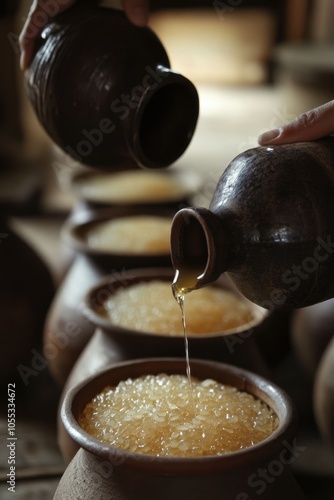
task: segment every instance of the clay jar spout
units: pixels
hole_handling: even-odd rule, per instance
[[[184,272],[191,274],[195,273],[195,281],[192,281],[193,288],[196,289],[203,287],[215,281],[227,268],[227,262],[226,255],[227,247],[224,243],[224,237],[221,225],[218,217],[209,210],[205,208],[194,208],[190,207],[179,210],[174,217],[171,230],[171,255],[173,266],[176,271],[175,280]]]
[[[321,302],[334,296],[334,283],[332,277],[334,273],[334,144],[333,137],[313,142],[272,147],[259,147],[246,151],[234,159],[223,173],[216,187],[209,209],[199,208],[187,208],[179,211],[174,217],[171,235],[171,251],[173,266],[176,270],[176,279],[184,278],[185,272],[196,276],[191,288],[199,288],[213,282],[221,273],[226,272],[240,292],[250,300],[265,308],[272,310],[291,310]]]
[[[196,126],[199,108],[198,94],[193,84],[183,76],[172,71],[164,48],[151,29],[135,27],[121,11],[90,5],[86,2],[78,2],[72,8],[54,18],[44,30],[37,44],[37,49],[25,79],[28,96],[41,123],[52,139],[68,154],[78,161],[91,166],[111,169],[124,163],[132,165],[153,168],[167,167],[183,154],[190,142]]]

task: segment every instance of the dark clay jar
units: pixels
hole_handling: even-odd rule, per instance
[[[126,216],[142,215],[166,217],[171,220],[175,210],[156,207],[152,208],[144,207],[117,207],[113,208],[84,212],[69,218],[62,228],[62,236],[63,244],[69,247],[72,253],[72,263],[58,289],[49,309],[44,327],[44,338],[45,354],[48,359],[51,374],[59,385],[63,386],[75,362],[94,332],[95,327],[82,313],[81,309],[83,298],[91,287],[96,285],[101,278],[112,273],[117,278],[121,279],[125,269],[129,269],[137,267],[149,267],[153,264],[160,266],[171,266],[169,250],[166,254],[127,254],[91,248],[88,243],[85,236],[88,230],[98,223]]]
[[[79,2],[54,18],[43,31],[36,45],[37,49],[29,69],[26,74],[26,85],[28,96],[41,123],[52,139],[68,154],[78,161],[88,165],[103,167],[110,169],[123,163],[152,168],[166,167],[179,158],[187,148],[195,130],[199,109],[198,94],[192,83],[180,74],[171,71],[168,57],[161,43],[151,29],[135,27],[121,11],[95,6],[87,2]]]
[[[236,157],[223,173],[218,183],[209,208],[185,208],[176,214],[172,227],[171,248],[173,266],[179,270],[194,265],[202,271],[195,287],[200,287],[215,280],[222,272],[226,272],[239,290],[250,300],[270,310],[290,310],[320,302],[334,297],[334,139],[330,137],[317,141],[250,149]]]
[[[172,284],[173,272],[171,268],[148,268],[127,271],[118,276],[109,276],[102,279],[90,289],[85,298],[83,312],[95,329],[94,334],[76,362],[67,380],[62,393],[62,399],[69,389],[112,364],[117,362],[135,358],[161,356],[176,356],[185,359],[185,348],[183,335],[151,333],[122,327],[114,324],[105,315],[103,302],[123,288],[137,284],[158,280]],[[190,360],[194,357],[227,362],[253,371],[262,375],[269,376],[269,371],[265,359],[260,352],[257,343],[257,336],[264,331],[270,330],[273,322],[269,312],[249,302],[254,317],[251,322],[222,333],[217,333],[198,335],[188,335]],[[69,463],[77,450],[77,446],[68,435],[60,421],[58,431],[58,442],[65,461]],[[246,301],[231,286],[228,280],[222,277],[215,286],[225,290],[234,291],[241,300]]]
[[[240,451],[219,456],[192,458],[160,457],[124,451],[100,442],[82,430],[78,423],[79,415],[89,401],[107,385],[115,386],[123,380],[149,374],[156,375],[160,373],[173,374],[185,374],[185,360],[166,358],[153,358],[121,363],[108,368],[71,390],[66,396],[62,409],[62,420],[67,431],[80,449],[64,473],[54,496],[54,500],[69,500],[75,498],[98,498],[102,500],[145,500],[150,499],[171,500],[183,500],[187,499],[200,500],[207,498],[211,500],[244,500],[253,498],[261,492],[261,500],[306,500],[289,469],[292,447],[290,443],[296,429],[296,416],[291,400],[281,389],[262,377],[229,365],[213,362],[193,360],[191,366],[193,376],[203,379],[209,378],[247,392],[267,403],[276,413],[279,419],[279,426],[273,434],[260,443]],[[260,479],[259,474],[260,470],[274,473],[275,477],[270,477],[268,482]]]

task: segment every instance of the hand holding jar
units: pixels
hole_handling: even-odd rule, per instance
[[[316,140],[334,133],[334,100],[303,113],[297,117],[291,122],[277,129],[271,130],[258,137],[259,144],[263,146],[270,145],[279,145],[283,144]]]
[[[34,43],[38,36],[49,21],[56,15],[70,8],[78,0],[33,0],[29,13],[19,38],[21,53],[21,68],[24,70],[28,68],[31,61],[34,47]],[[130,21],[137,26],[146,26],[148,19],[148,0],[122,0],[122,5],[125,13]]]

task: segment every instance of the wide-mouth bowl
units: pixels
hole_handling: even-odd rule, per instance
[[[109,259],[111,268],[117,263],[125,267],[129,265],[133,266],[134,261],[139,267],[142,265],[150,266],[155,265],[170,265],[170,251],[162,252],[147,251],[143,252],[133,251],[120,251],[92,246],[89,244],[87,236],[90,231],[95,227],[108,221],[119,220],[126,217],[133,217],[134,224],[137,217],[145,216],[149,219],[151,217],[159,217],[168,220],[172,223],[172,218],[175,213],[175,209],[164,207],[125,207],[117,207],[103,208],[87,211],[79,212],[67,220],[62,227],[61,236],[63,242],[73,250],[96,258],[103,257]]]
[[[61,417],[67,432],[76,443],[87,451],[101,458],[119,466],[166,475],[173,475],[177,476],[190,474],[211,475],[226,470],[238,469],[246,466],[252,466],[273,456],[281,450],[285,442],[292,438],[296,429],[296,413],[291,399],[283,390],[267,379],[243,369],[222,363],[195,359],[191,360],[191,371],[193,376],[201,380],[209,378],[247,392],[266,403],[277,415],[279,422],[278,428],[267,438],[261,442],[243,450],[222,455],[186,458],[174,457],[161,457],[122,450],[101,442],[84,431],[78,423],[79,416],[88,402],[108,385],[115,386],[121,381],[146,375],[171,374],[185,374],[186,367],[185,360],[174,358],[152,358],[148,359],[131,360],[116,364],[93,376],[69,391],[64,400],[61,412]]]
[[[199,173],[190,171],[189,169],[183,169],[179,165],[165,169],[159,169],[151,170],[128,168],[124,167],[111,171],[92,169],[79,170],[74,173],[71,178],[69,188],[74,197],[79,200],[84,201],[94,206],[126,206],[133,205],[137,206],[146,205],[166,205],[187,203],[201,187],[203,183],[203,178]],[[102,195],[95,192],[88,193],[84,186],[91,185],[92,181],[99,179],[103,182],[111,182],[121,176],[126,176],[129,182],[133,176],[134,187],[136,184],[136,180],[140,179],[144,182],[146,177],[150,179],[153,175],[177,185],[177,191],[157,195],[155,191],[149,196],[143,196],[138,188],[137,194],[131,193],[130,197],[125,196],[121,198],[118,196],[114,199],[106,194]]]
[[[182,339],[183,336],[178,333],[171,332],[167,333],[154,333],[141,330],[129,329],[115,324],[107,317],[106,310],[104,305],[106,300],[110,299],[118,291],[130,286],[145,282],[158,281],[169,282],[172,286],[172,282],[175,272],[170,266],[165,268],[157,268],[135,269],[112,274],[103,278],[93,287],[89,290],[84,299],[82,306],[82,313],[96,326],[102,328],[103,331],[108,332],[114,337],[120,339],[124,338],[124,341],[131,336],[131,343],[138,341],[140,342],[146,340],[151,343],[153,337],[172,341],[174,339]],[[226,276],[222,276],[216,282],[211,285],[234,293],[240,300],[248,304],[252,312],[252,319],[248,322],[239,326],[219,332],[209,332],[201,334],[197,334],[187,333],[187,337],[197,342],[207,341],[219,337],[246,332],[255,329],[267,318],[270,312],[251,302],[240,294],[234,287],[230,281]]]

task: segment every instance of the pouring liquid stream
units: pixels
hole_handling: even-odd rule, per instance
[[[186,320],[184,304],[185,299],[185,295],[189,293],[195,289],[198,281],[197,277],[201,274],[201,270],[194,268],[183,268],[176,271],[172,287],[173,294],[180,307],[181,311],[182,322],[183,328],[186,363],[186,372],[189,384],[189,389],[192,409],[195,411],[195,407],[193,397],[193,390],[191,378],[191,371],[189,355],[189,346],[186,328]]]

